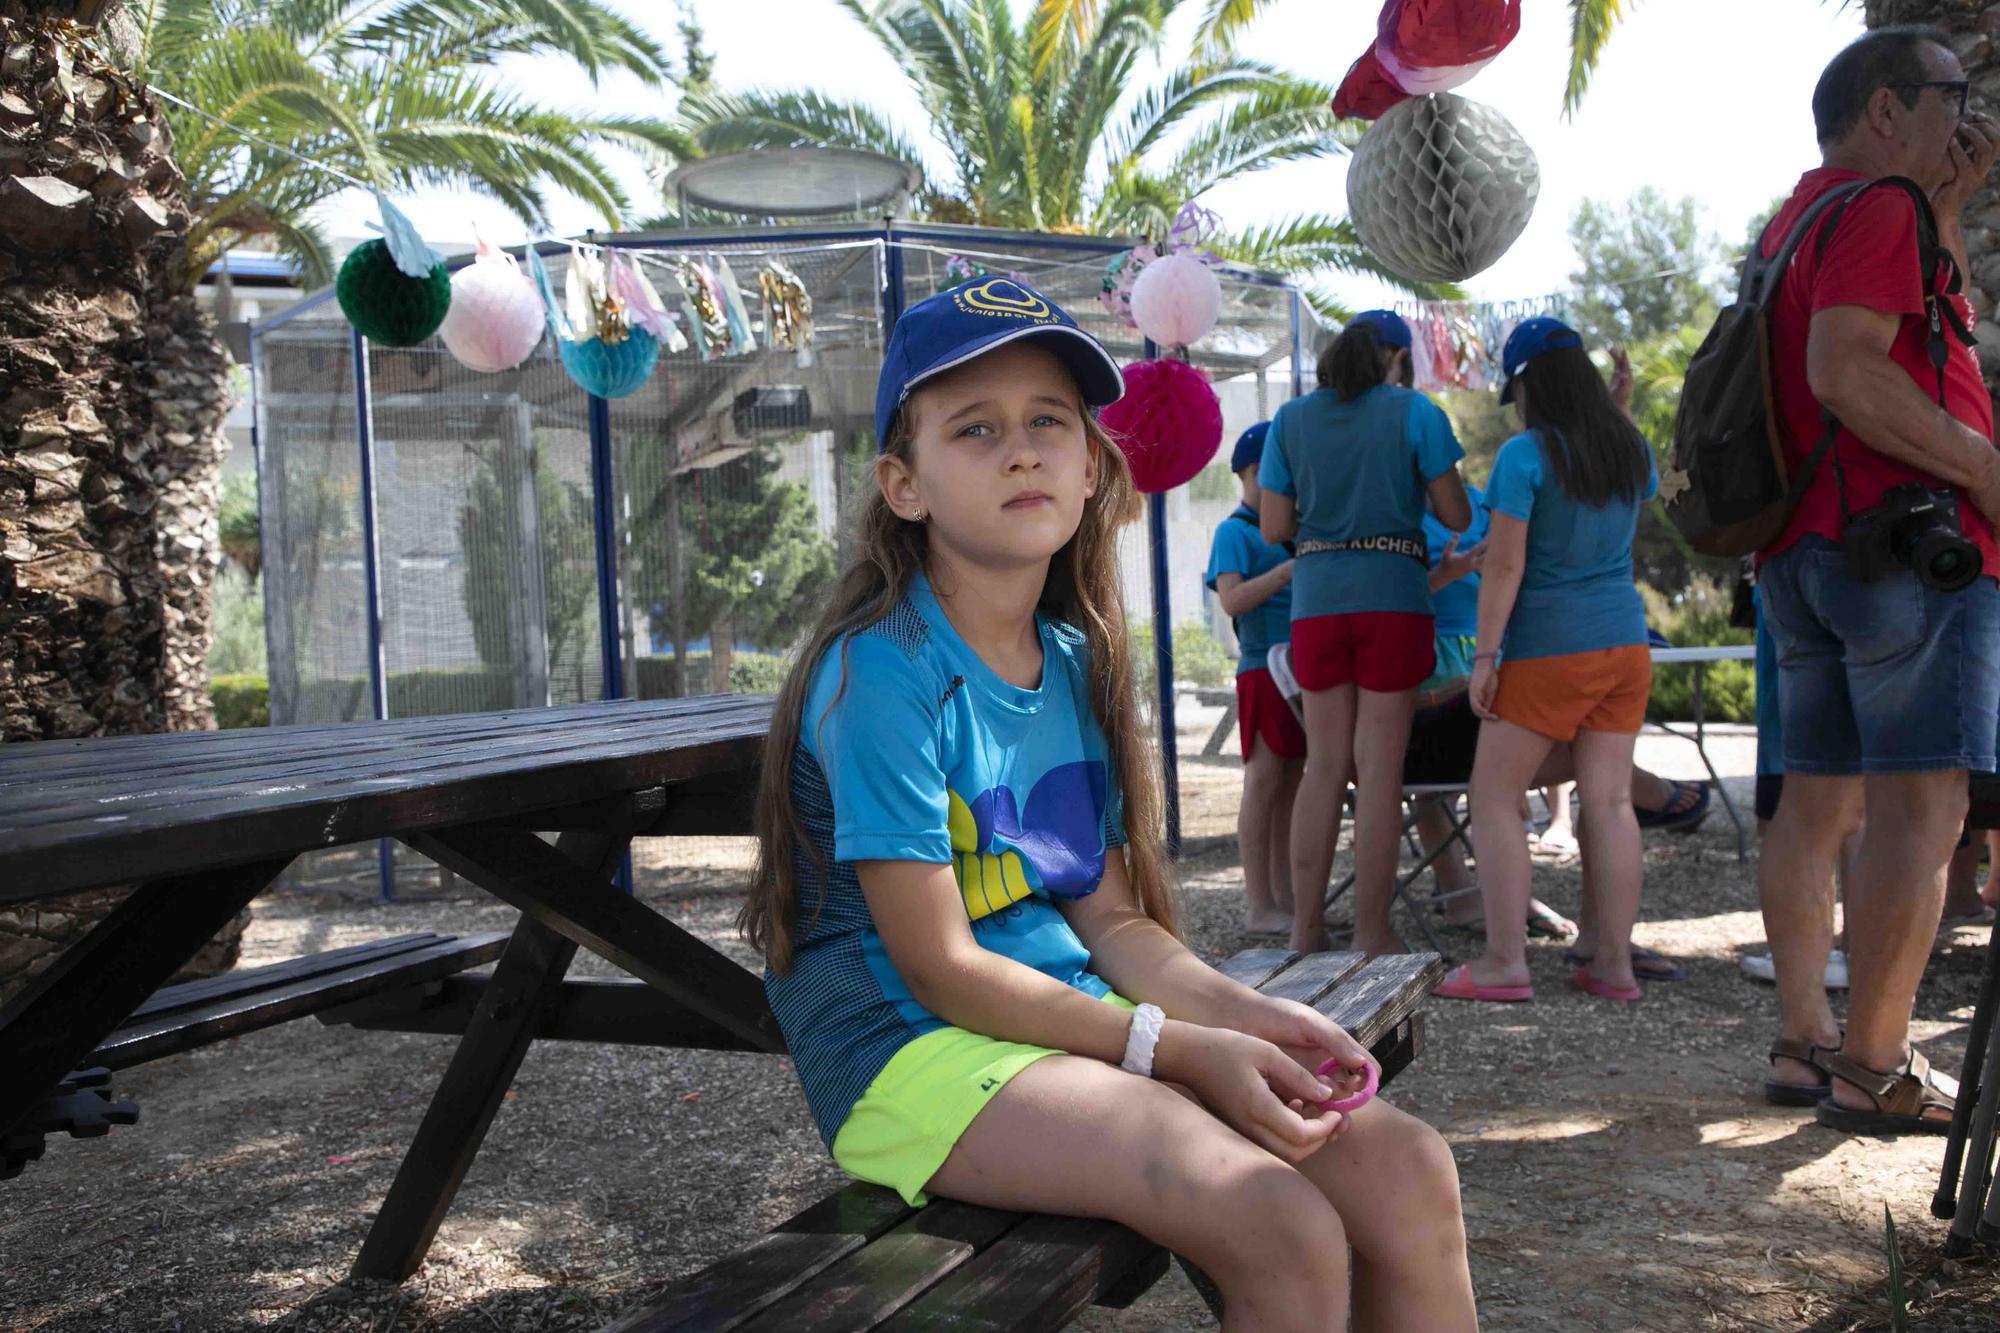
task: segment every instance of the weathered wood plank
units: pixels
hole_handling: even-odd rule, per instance
[[[1363,967],[1367,957],[1359,951],[1314,953],[1281,973],[1259,988],[1260,993],[1309,1005],[1316,1005],[1331,991]]]
[[[1262,986],[1285,969],[1296,963],[1300,955],[1287,949],[1273,948],[1249,948],[1236,953],[1217,966],[1217,970],[1246,986],[1256,989]]]
[[[92,1052],[87,1062],[121,1069],[265,1028],[338,1005],[384,987],[424,983],[490,961],[499,955],[508,937],[503,931],[435,942],[413,951],[366,959],[334,972],[298,978],[260,990],[226,995],[195,1008],[158,1013],[123,1024]]]
[[[741,1249],[668,1288],[607,1326],[602,1333],[727,1333],[909,1216],[913,1211],[892,1191],[873,1185],[855,1183],[822,1200]]]
[[[627,977],[570,977],[551,1000],[533,1034],[536,1039],[727,1051],[762,1052],[766,1049],[678,1003],[645,982]],[[324,1025],[351,1025],[360,1029],[428,1033],[464,1033],[492,981],[486,974],[458,974],[436,982],[369,997],[316,1015]]]
[[[1098,1219],[1038,1215],[1028,1218],[928,1290],[880,1327],[887,1333],[1034,1333],[1059,1328],[1135,1273],[1164,1273],[1165,1250],[1128,1228]]]
[[[871,1329],[1022,1221],[1022,1215],[942,1199],[928,1206],[866,1246],[828,1268],[742,1326],[744,1333],[843,1333]]]
[[[1371,960],[1340,988],[1328,1004],[1319,1007],[1364,1046],[1370,1046],[1418,1008],[1448,970],[1442,957],[1432,952],[1381,956]]]
[[[432,932],[418,932],[304,956],[259,968],[238,968],[214,977],[163,987],[131,1014],[126,1023],[148,1016],[194,1008],[235,995],[270,989],[275,986],[337,971],[363,961],[407,952],[451,938]]]

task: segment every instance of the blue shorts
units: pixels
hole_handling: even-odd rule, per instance
[[[1945,593],[1925,586],[1906,568],[1870,583],[1854,579],[1838,546],[1811,535],[1759,567],[1763,614],[1777,653],[1785,772],[1831,776],[1963,769],[1993,771],[2000,720],[2000,587],[1988,576],[1957,592]]]

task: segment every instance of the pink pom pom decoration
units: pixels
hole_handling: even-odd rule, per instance
[[[1182,348],[1197,342],[1212,330],[1220,314],[1221,296],[1220,282],[1212,270],[1193,254],[1180,251],[1147,263],[1133,284],[1130,300],[1131,314],[1141,334],[1164,348]]]
[[[1123,368],[1125,396],[1101,410],[1100,423],[1120,445],[1140,491],[1147,493],[1165,492],[1191,480],[1214,456],[1222,440],[1223,423],[1220,405],[1204,373],[1179,360],[1163,359],[1130,364]]]
[[[449,351],[467,368],[488,373],[509,370],[524,361],[539,342],[547,320],[537,288],[511,256],[480,239],[475,260],[452,276],[450,305],[438,332]]]

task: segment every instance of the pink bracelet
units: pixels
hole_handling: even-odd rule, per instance
[[[1379,1086],[1379,1068],[1371,1061],[1365,1065],[1366,1075],[1365,1084],[1360,1091],[1347,1097],[1322,1103],[1322,1109],[1342,1113],[1349,1113],[1365,1105],[1375,1097]],[[1328,1059],[1316,1072],[1323,1076],[1341,1067],[1337,1059]]]

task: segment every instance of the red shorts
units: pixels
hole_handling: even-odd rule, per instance
[[[1255,739],[1261,738],[1268,749],[1279,757],[1303,759],[1307,755],[1306,738],[1301,725],[1267,669],[1259,668],[1237,674],[1236,686],[1239,714],[1239,734],[1243,758],[1247,764],[1252,754]]]
[[[1352,684],[1374,692],[1390,693],[1417,688],[1435,668],[1434,618],[1428,614],[1393,612],[1359,612],[1316,616],[1294,620],[1291,629],[1293,671],[1302,689],[1317,691]]]

